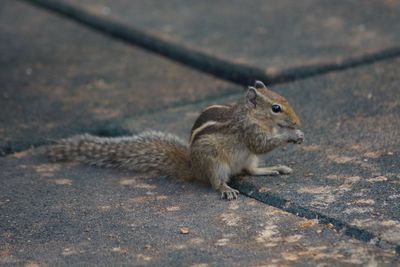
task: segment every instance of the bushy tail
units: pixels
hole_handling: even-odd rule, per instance
[[[49,146],[48,155],[55,161],[69,160],[78,161],[98,166],[107,167],[124,168],[143,173],[148,173],[165,176],[175,177],[186,180],[191,179],[190,168],[190,160],[189,149],[185,142],[176,136],[153,131],[149,131],[136,135],[127,137],[109,138],[98,137],[87,134],[81,135],[58,141],[56,144]]]

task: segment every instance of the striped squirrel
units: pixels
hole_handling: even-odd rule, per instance
[[[261,81],[256,81],[234,105],[212,105],[203,110],[193,125],[188,143],[174,135],[153,131],[144,132],[140,134],[127,137],[107,138],[98,137],[85,134],[61,140],[49,147],[48,154],[54,160],[74,160],[98,166],[124,168],[138,172],[179,178],[183,180],[197,180],[207,182],[216,190],[221,193],[221,197],[229,200],[236,199],[239,192],[227,185],[231,177],[243,172],[253,175],[274,175],[291,173],[292,169],[283,165],[268,167],[258,167],[258,155],[266,153],[286,143],[302,143],[304,138],[303,131],[299,130],[300,122],[298,117],[285,98],[270,90]]]

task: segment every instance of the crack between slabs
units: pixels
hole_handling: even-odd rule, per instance
[[[383,249],[391,249],[395,251],[397,255],[400,255],[400,244],[396,244],[382,239],[370,232],[366,230],[358,228],[340,220],[329,216],[292,202],[274,194],[266,193],[260,193],[257,188],[250,183],[244,182],[239,183],[238,181],[233,180],[231,183],[232,187],[240,191],[244,195],[266,204],[303,218],[310,219],[317,219],[318,223],[326,225],[331,224],[336,231],[350,237],[376,246]]]
[[[273,84],[289,82],[315,76],[334,71],[340,71],[400,56],[400,46],[397,46],[346,58],[310,65],[287,68],[273,74],[269,74],[263,70],[248,65],[240,64],[236,64],[172,42],[168,42],[134,27],[126,25],[113,18],[91,12],[73,5],[61,1],[45,0],[20,0],[56,13],[97,31],[149,51],[160,55],[203,72],[231,82],[247,86],[257,80],[261,80],[271,85]]]

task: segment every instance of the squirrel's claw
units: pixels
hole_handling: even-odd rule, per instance
[[[277,165],[272,168],[275,168],[279,173],[280,174],[289,174],[293,172],[293,170],[291,168],[284,165]]]
[[[300,144],[304,142],[304,133],[300,130],[296,130],[296,138],[295,142],[296,144]]]
[[[221,199],[226,199],[230,201],[231,200],[237,199],[239,192],[238,190],[232,188],[227,185],[225,185],[221,190],[220,188],[221,195]]]

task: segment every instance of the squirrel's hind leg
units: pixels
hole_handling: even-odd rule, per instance
[[[248,170],[248,172],[252,175],[271,175],[288,174],[292,173],[292,169],[284,165],[275,165],[277,166],[265,167],[259,167]]]
[[[291,168],[284,165],[277,165],[269,167],[258,167],[258,160],[257,156],[253,155],[249,159],[248,163],[245,169],[248,172],[252,175],[271,175],[288,174],[292,173],[293,170]]]

